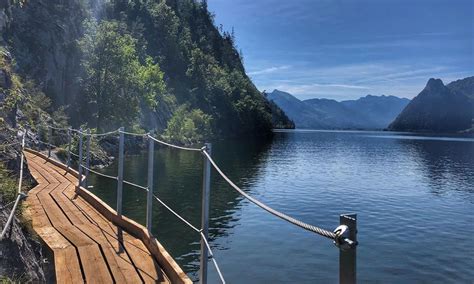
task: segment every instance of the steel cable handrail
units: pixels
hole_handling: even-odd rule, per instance
[[[198,229],[194,226],[188,221],[181,216],[172,209],[165,203],[154,194],[153,193],[153,197],[162,205],[174,215],[183,222],[195,231],[199,233],[202,231]]]
[[[15,212],[21,198],[25,196],[23,193],[19,193],[17,196],[16,200],[5,225],[0,235],[0,239],[1,241],[4,237],[13,219],[14,213]]]
[[[114,134],[119,132],[119,130],[115,130],[103,133],[88,133],[77,129],[71,128],[62,128],[54,127],[50,125],[44,125],[48,128],[49,128],[60,131],[69,131],[79,133],[84,135],[85,136],[97,137],[109,135]]]
[[[208,242],[205,236],[202,231],[202,230],[198,229],[194,226],[188,221],[177,213],[172,209],[165,203],[154,194],[153,193],[153,197],[170,212],[196,232],[200,234],[201,238],[202,241],[203,239],[205,243],[207,248],[208,248],[209,254],[214,265],[218,273],[220,280],[225,284],[226,282],[221,271],[219,266],[215,258],[209,243]]]
[[[38,139],[37,141],[42,144],[53,147],[66,150],[69,148],[67,146],[65,147],[60,146],[43,141]],[[71,155],[75,156],[75,157],[79,158],[79,155],[71,151],[69,151]],[[83,157],[83,160],[87,158],[85,157]],[[2,146],[1,144],[0,147]]]
[[[122,130],[118,130],[119,133],[122,133],[127,135],[136,136],[140,136],[145,137],[149,134],[147,133],[141,133],[143,134],[137,133],[127,132]]]
[[[45,146],[50,146],[56,148],[63,148],[61,147],[56,145],[48,142],[44,142],[44,141],[38,139],[37,141],[42,144],[47,145]]]
[[[152,136],[148,132],[147,134],[127,132],[122,129],[100,134],[88,134],[78,130],[71,130],[84,135],[95,136],[103,136],[117,133],[135,136],[139,136],[150,139],[155,142],[172,148],[189,151],[201,152],[211,165],[228,184],[241,195],[259,207],[273,215],[281,219],[306,230],[336,241],[344,240],[346,243],[353,244],[358,242],[353,242],[349,239],[344,237],[336,231],[332,232],[304,222],[290,216],[275,209],[256,199],[240,188],[228,177],[224,173],[219,167],[208,152],[206,147],[200,148],[193,148],[175,145],[158,139]],[[202,232],[173,210],[155,195],[153,194],[154,198],[174,215],[191,228],[200,234],[208,250],[222,282],[225,283],[220,270],[214,258],[208,242]],[[81,167],[84,168],[95,174],[112,179],[118,180],[118,177],[109,176],[98,172],[84,166]],[[141,186],[124,180],[121,182],[148,191],[149,191],[148,187]],[[76,154],[70,153],[76,156]]]
[[[338,239],[335,233],[298,220],[286,214],[276,210],[272,208],[260,201],[251,196],[241,189],[226,176],[209,154],[204,148],[194,148],[184,147],[165,142],[154,137],[148,134],[143,134],[127,132],[118,129],[118,132],[130,135],[141,136],[145,136],[160,144],[168,146],[174,148],[189,151],[200,151],[210,162],[216,170],[226,182],[243,196],[253,203],[275,216],[304,229],[318,234],[333,240]],[[128,183],[125,180],[124,183]],[[143,188],[145,187],[137,186]]]
[[[79,155],[71,151],[70,150],[70,154],[78,158],[79,158]],[[83,159],[84,159],[84,158],[83,157]]]
[[[148,191],[148,188],[134,183],[124,180],[123,179],[123,183],[137,188],[142,189],[146,191]]]
[[[199,148],[192,148],[179,146],[175,145],[165,142],[153,137],[154,136],[148,135],[147,136],[147,137],[158,143],[174,148],[189,151],[201,151],[201,149]]]
[[[253,203],[270,213],[286,221],[291,223],[304,229],[318,234],[325,237],[335,240],[337,237],[335,233],[306,223],[289,216],[270,207],[251,196],[241,189],[230,180],[217,165],[215,162],[207,152],[206,150],[202,150],[203,155],[208,159],[215,169],[228,184],[246,198]]]
[[[204,240],[205,243],[212,261],[218,273],[220,279],[223,284],[227,283],[226,282],[215,258],[209,243],[208,243],[207,239],[203,233],[204,232],[200,231],[201,239]]]
[[[119,130],[115,130],[111,131],[103,133],[94,133],[88,134],[85,132],[79,132],[81,133],[85,136],[98,137],[106,136],[114,134],[119,133]]]
[[[81,166],[82,168],[87,170],[88,171],[100,176],[111,179],[115,180],[119,179],[117,177],[101,173],[92,169],[81,164]],[[125,184],[125,181],[124,182]]]
[[[24,155],[23,151],[25,147],[25,133],[24,131],[22,135],[21,148],[22,148],[20,160],[20,169],[18,185],[18,194],[6,223],[0,235],[0,239],[1,241],[4,237],[10,225],[13,220],[14,213],[21,199],[22,198],[26,196],[25,194],[21,192],[22,183],[23,177],[23,173]]]
[[[37,140],[39,143],[49,146],[57,148],[66,150],[68,148],[66,147],[62,147],[57,145],[42,141],[43,140]],[[79,158],[79,155],[74,153],[75,152],[70,151],[70,154],[78,158]],[[86,157],[81,158],[84,160],[85,158]]]

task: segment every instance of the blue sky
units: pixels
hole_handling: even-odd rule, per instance
[[[381,94],[412,98],[421,91],[430,77],[440,78],[446,83],[456,79],[474,75],[474,5],[472,0],[350,0],[208,0],[208,7],[215,15],[215,23],[229,31],[234,27],[238,46],[243,52],[246,70],[260,90],[271,91],[275,88],[292,93],[302,100],[317,97],[333,98],[337,100],[352,99],[370,94],[377,95]]]

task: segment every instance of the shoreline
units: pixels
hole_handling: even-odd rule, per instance
[[[360,129],[321,129],[299,128],[293,129],[275,129],[271,130],[275,133],[294,132],[324,132],[357,133],[364,133],[362,132],[371,133],[376,133],[399,134],[408,134],[417,136],[434,135],[438,137],[465,137],[474,138],[474,133],[466,132],[433,132],[425,131],[427,132],[402,131],[382,130]]]

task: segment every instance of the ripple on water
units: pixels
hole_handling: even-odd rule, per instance
[[[398,133],[301,131],[284,131],[276,133],[272,142],[259,144],[253,141],[221,142],[213,144],[213,156],[230,178],[249,193],[275,208],[304,221],[331,230],[338,226],[340,213],[354,212],[358,213],[358,282],[407,283],[468,283],[474,281],[474,247],[471,242],[474,231],[474,140],[470,138],[428,136]],[[213,173],[211,200],[211,241],[216,257],[229,283],[261,283],[290,282],[301,283],[338,283],[338,252],[331,241],[285,223],[245,200]],[[156,155],[157,173],[155,189],[161,196],[195,225],[200,224],[201,156],[159,149]],[[199,263],[199,238],[162,208],[155,206],[156,222],[154,230],[159,239],[190,275],[195,279]],[[144,220],[142,198],[131,194],[128,211],[135,219]],[[112,192],[116,185],[104,183],[100,193],[112,204],[116,201]],[[126,169],[132,181],[146,181],[145,172]],[[146,162],[146,156],[128,157],[126,165],[135,159],[135,165]],[[210,279],[217,279],[215,271],[211,269]]]

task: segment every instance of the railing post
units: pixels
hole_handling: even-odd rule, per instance
[[[90,144],[91,140],[90,129],[88,129],[86,133],[87,133],[86,144],[86,160],[85,173],[85,177],[84,186],[86,189],[88,184],[89,170],[88,170],[90,167]]]
[[[118,159],[119,157],[118,167],[117,188],[117,204],[116,208],[117,212],[117,215],[121,216],[122,214],[122,204],[123,182],[123,178],[124,156],[124,132],[123,134],[124,128],[120,126],[119,131],[119,152]]]
[[[204,238],[208,239],[209,221],[210,182],[211,166],[210,161],[204,155],[203,172],[203,176],[202,199],[202,211],[201,230],[202,228],[201,245],[200,270],[199,274],[200,284],[207,284],[208,249],[204,240],[202,239]],[[212,153],[212,145],[209,143],[205,143],[205,150],[210,156]]]
[[[356,253],[357,245],[351,246],[340,246],[339,269],[340,284],[354,284],[357,282],[356,275]],[[353,241],[356,245],[357,243],[357,214],[344,214],[340,215],[340,225],[346,225],[349,230],[349,239]]]
[[[48,158],[52,157],[51,156],[51,152],[52,138],[52,128],[47,126],[48,144]]]
[[[150,137],[150,135],[147,135],[149,144],[148,147],[148,175],[147,184],[148,182],[147,203],[146,224],[148,230],[151,235],[152,227],[152,210],[153,188],[153,183],[154,161],[154,142]]]
[[[69,128],[67,132],[68,145],[67,162],[67,169],[68,171],[70,167],[71,157],[71,145],[72,141],[71,132],[71,128]]]
[[[79,133],[79,146],[78,169],[78,187],[81,187],[82,185],[82,168],[83,150],[83,135],[82,128],[80,128]]]
[[[21,149],[20,158],[20,171],[18,187],[18,194],[20,194],[21,193],[22,185],[23,170],[24,162],[24,153],[23,153],[25,146],[25,137],[26,131],[24,128],[22,135]]]

